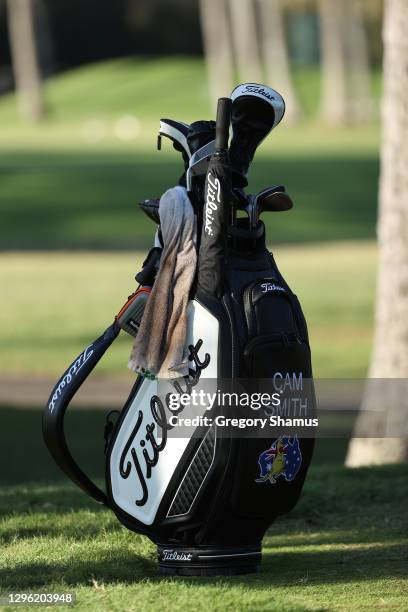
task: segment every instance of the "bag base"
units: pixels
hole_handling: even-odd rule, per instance
[[[221,547],[217,546],[185,547],[159,544],[157,548],[159,567],[159,574],[164,575],[195,576],[216,576],[220,575],[229,576],[259,572],[262,556],[261,545],[240,547]]]

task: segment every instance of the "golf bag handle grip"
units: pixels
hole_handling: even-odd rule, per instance
[[[43,435],[46,445],[56,463],[69,478],[95,500],[109,506],[106,494],[93,483],[90,479],[81,469],[73,458],[66,442],[64,427],[64,419],[66,411],[72,398],[100,360],[106,351],[119,334],[120,328],[116,321],[106,329],[104,333],[85,349],[73,362],[67,369],[57,383],[51,393],[43,414]]]
[[[215,150],[228,150],[229,128],[230,124],[231,110],[232,100],[229,98],[219,98],[217,106],[216,127]]]

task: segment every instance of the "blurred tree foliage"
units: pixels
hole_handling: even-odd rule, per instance
[[[384,0],[354,0],[355,3],[359,5],[364,21],[367,34],[370,61],[372,65],[377,65],[381,64],[382,58],[382,39],[381,34]],[[288,21],[294,27],[295,31],[291,36],[296,35],[297,29],[302,35],[302,28],[310,33],[317,21],[317,6],[318,0],[282,0]],[[314,54],[318,46],[318,32],[316,28],[314,33],[316,37],[311,53]],[[290,41],[292,46],[294,42]]]
[[[108,58],[137,54],[148,55],[178,54],[197,55],[203,53],[203,46],[200,25],[198,0],[114,0],[57,0],[42,0],[47,12],[53,43],[55,67],[61,69]],[[367,29],[371,64],[380,64],[382,51],[380,34],[383,0],[355,0],[361,2]],[[313,28],[313,21],[309,21],[316,12],[316,0],[284,0],[285,15],[290,25],[293,20],[294,30],[290,27],[291,34],[290,39],[291,53],[294,60],[299,53],[293,47],[293,37],[298,29],[302,30],[302,14],[306,20],[306,30],[311,32],[311,36],[318,36],[317,28]],[[5,14],[2,0],[0,0],[0,82],[2,69],[10,64],[9,44]],[[313,49],[309,56],[311,62],[316,59]],[[309,41],[311,45],[317,46],[315,41]]]
[[[43,0],[52,34],[56,69],[64,69],[78,65],[110,58],[136,54],[149,55],[179,54],[198,55],[202,53],[202,43],[198,10],[198,0],[114,0],[58,0]],[[0,68],[10,64],[9,41],[6,16],[2,1],[0,0]]]

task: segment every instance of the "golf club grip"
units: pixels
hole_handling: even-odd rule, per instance
[[[215,150],[227,150],[228,148],[229,131],[231,111],[231,106],[232,102],[230,98],[220,98],[217,105],[216,128]]]

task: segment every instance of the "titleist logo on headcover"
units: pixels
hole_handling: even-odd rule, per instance
[[[73,379],[73,376],[76,376],[78,372],[92,355],[94,351],[92,349],[92,343],[81,353],[75,361],[70,367],[66,374],[63,376],[55,390],[49,403],[48,408],[52,413],[56,402],[62,394],[63,389],[71,383]]]
[[[191,561],[192,559],[192,554],[190,553],[185,553],[179,552],[175,550],[169,549],[167,549],[162,551],[162,556],[161,561]]]
[[[204,231],[209,235],[213,236],[213,230],[212,226],[214,219],[214,211],[218,210],[218,205],[220,202],[220,182],[218,178],[213,178],[210,171],[207,176],[207,191],[206,195],[205,216],[205,224]]]
[[[275,98],[271,93],[267,91],[262,87],[261,87],[254,85],[247,85],[245,88],[245,92],[258,94],[268,99],[269,100],[275,100]]]

